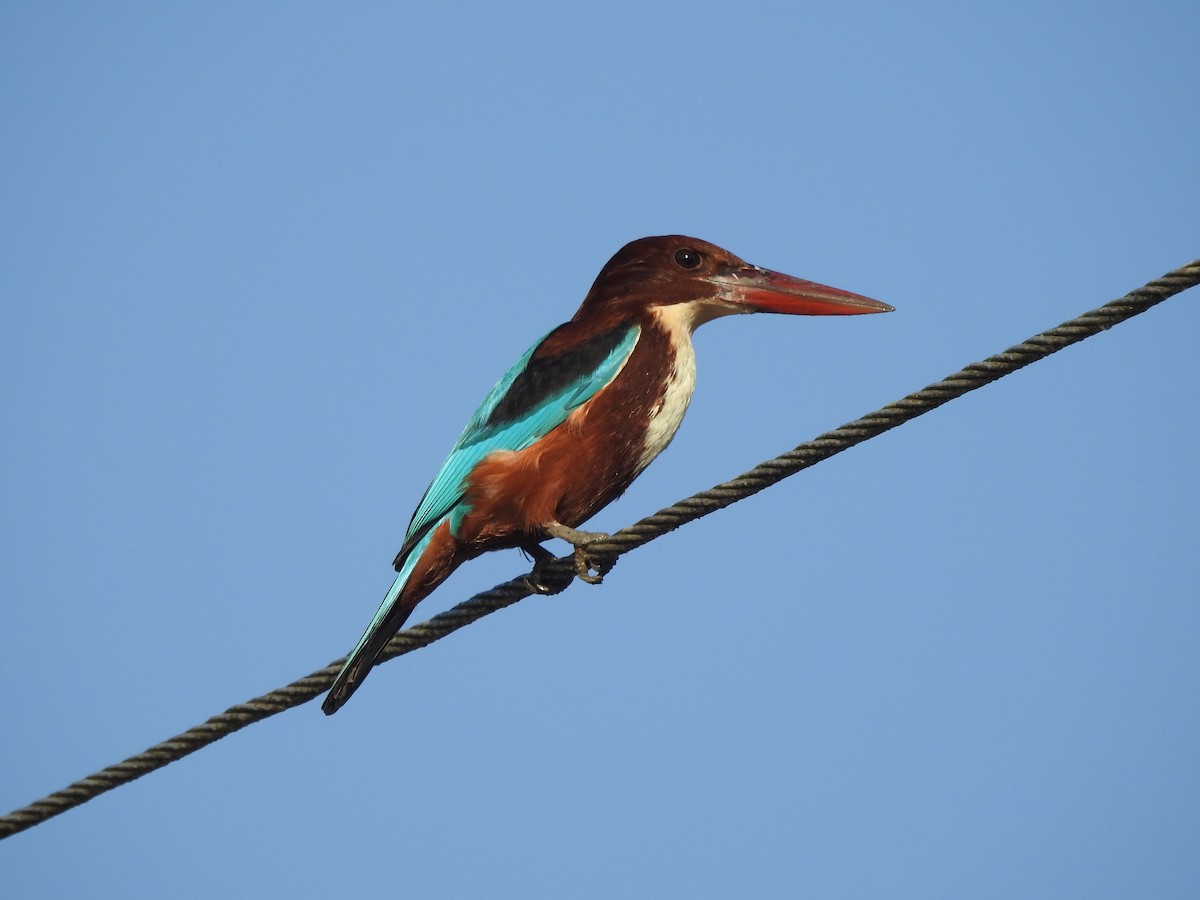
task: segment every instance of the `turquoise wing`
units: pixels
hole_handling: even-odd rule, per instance
[[[581,406],[615,378],[632,353],[641,331],[637,325],[626,325],[599,335],[562,354],[533,358],[544,338],[528,350],[490,391],[465,428],[414,513],[403,546],[395,562],[399,571],[411,551],[440,520],[448,517],[452,533],[470,509],[463,501],[468,475],[486,456],[496,451],[518,451],[527,448],[562,424],[573,410]]]

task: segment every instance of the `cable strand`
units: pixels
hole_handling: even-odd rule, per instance
[[[971,363],[946,378],[806,442],[735,477],[656,512],[588,547],[589,554],[606,572],[620,556],[686,524],[738,502],[832,456],[894,428],[966,394],[1141,313],[1200,282],[1200,260],[1195,260],[1132,292],[978,362]],[[236,731],[314,699],[329,688],[344,659],[340,659],[290,684],[232,707],[202,723],[121,762],[112,765],[0,818],[0,841],[180,759]],[[524,575],[489,589],[394,636],[379,657],[381,662],[421,648],[534,593]],[[544,567],[544,578],[564,588],[573,580],[573,556],[567,555]]]

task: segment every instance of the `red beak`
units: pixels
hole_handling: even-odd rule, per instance
[[[850,315],[894,311],[892,306],[857,294],[754,266],[746,266],[727,276],[716,276],[708,279],[724,288],[722,299],[755,312],[759,311],[795,315]]]

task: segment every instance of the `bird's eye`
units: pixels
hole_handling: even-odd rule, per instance
[[[703,256],[697,251],[691,248],[683,248],[676,251],[674,258],[675,262],[682,268],[686,270],[693,270],[699,267],[703,261]]]

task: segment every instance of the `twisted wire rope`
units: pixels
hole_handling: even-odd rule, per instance
[[[802,470],[939,407],[944,404],[1141,313],[1200,282],[1199,258],[1125,295],[981,361],[969,364],[950,376],[802,444],[734,478],[671,505],[588,547],[588,556],[605,572],[620,556],[686,524],[753,495]],[[201,724],[104,769],[0,818],[0,841],[188,755],[247,726],[316,698],[329,688],[344,659],[340,659],[281,688],[231,707]],[[394,636],[379,658],[381,662],[426,646],[475,621],[535,593],[524,575],[496,586]],[[554,594],[574,580],[574,559],[569,554],[548,564],[540,576]]]

